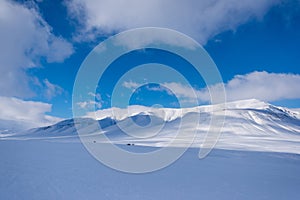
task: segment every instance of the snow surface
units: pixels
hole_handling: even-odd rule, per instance
[[[16,140],[1,140],[0,145],[0,199],[6,200],[19,199],[30,200],[75,199],[111,199],[115,200],[124,199],[133,200],[170,199],[174,200],[181,199],[210,199],[214,200],[231,199],[241,199],[246,200],[259,199],[300,199],[300,167],[300,156],[293,154],[252,152],[220,150],[215,150],[206,158],[201,160],[197,158],[198,152],[197,148],[191,148],[175,163],[164,169],[151,173],[136,175],[118,172],[103,165],[93,158],[80,143],[33,140],[22,141]],[[129,146],[124,145],[125,149],[140,152],[154,149],[150,147]]]
[[[162,108],[151,108],[139,106],[132,106],[128,110],[114,108],[96,112],[97,119],[85,118],[65,120],[54,125],[17,132],[0,132],[0,199],[103,199],[255,199],[300,199],[300,117],[299,112],[275,106],[256,100],[245,100],[219,105],[201,106],[193,108],[176,109]],[[171,146],[169,141],[173,139],[180,127],[184,132],[184,137],[190,138],[197,129],[197,135],[193,144],[181,158],[167,168],[151,173],[136,175],[118,172],[103,165],[92,157],[81,143],[76,130],[75,126],[85,133],[82,137],[97,141],[97,145],[101,145],[101,141],[96,140],[99,134],[105,134],[110,140],[126,150],[137,152],[153,151],[160,147],[166,147],[172,149],[183,147],[187,145],[183,137]],[[215,149],[204,159],[198,159],[198,153],[210,124],[210,120],[214,115],[221,116],[227,114],[221,135]],[[130,135],[120,128],[120,124],[126,128]],[[195,125],[195,120],[200,116],[199,124]],[[95,128],[95,124],[100,125],[102,129]],[[156,130],[160,130],[158,134],[152,135]],[[123,145],[129,143],[136,145],[132,146]],[[141,128],[136,128],[132,121]]]

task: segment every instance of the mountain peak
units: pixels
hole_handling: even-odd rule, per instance
[[[137,115],[141,114],[148,115],[154,115],[163,119],[166,121],[171,121],[184,115],[188,113],[195,112],[197,113],[202,112],[211,112],[217,110],[221,108],[226,109],[268,109],[271,105],[262,101],[255,99],[245,99],[247,100],[242,100],[230,102],[224,103],[226,104],[205,105],[187,108],[163,108],[149,107],[138,105],[132,105],[125,108],[118,108],[114,107],[106,109],[96,111],[95,113],[90,113],[87,117],[95,118],[97,120],[105,119],[106,118],[110,118],[114,119],[118,121]]]
[[[270,104],[260,100],[256,99],[244,99],[246,100],[241,100],[229,102],[226,103],[226,108],[231,109],[235,108],[238,109],[248,108],[249,110],[250,108],[257,109],[265,109],[269,107],[270,105]]]

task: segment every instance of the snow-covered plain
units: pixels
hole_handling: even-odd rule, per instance
[[[0,199],[300,199],[300,116],[298,112],[278,107],[256,100],[245,100],[229,103],[223,108],[219,106],[204,106],[182,109],[152,108],[133,106],[127,110],[114,108],[113,115],[111,109],[99,111],[95,114],[89,113],[95,119],[85,118],[77,120],[66,120],[51,126],[16,132],[11,131],[7,134],[1,133],[0,142]],[[171,165],[161,170],[145,174],[128,174],[116,171],[105,166],[92,157],[81,143],[73,123],[77,123],[77,128],[85,131],[87,137],[97,141],[97,145],[101,145],[96,136],[103,133],[112,141],[127,150],[137,152],[152,151],[159,147],[174,148],[181,148],[186,146],[186,140],[181,140],[169,146],[169,141],[173,139],[177,129],[181,127],[188,139],[197,129],[197,135],[193,144],[181,158]],[[221,135],[215,149],[204,159],[198,159],[198,153],[207,132],[212,115],[224,115],[225,112],[226,116]],[[119,128],[118,123],[127,128],[130,133],[140,138],[136,138],[125,133]],[[142,128],[142,132],[134,126],[130,128],[132,120]],[[158,135],[150,135],[153,131],[158,129],[163,124]],[[102,130],[95,129],[92,125],[96,123],[101,125]],[[200,116],[199,124],[195,126],[193,120]],[[136,145],[132,146],[125,145],[129,143]]]
[[[295,154],[250,152],[242,151],[215,150],[207,157],[201,160],[197,159],[198,149],[194,148],[189,149],[180,159],[170,166],[157,172],[145,174],[128,174],[116,171],[101,164],[90,155],[80,143],[66,143],[36,140],[20,141],[5,140],[0,142],[0,178],[0,199],[27,199],[31,200],[50,199],[128,199],[132,200],[139,199],[245,199],[300,199],[300,156]],[[124,146],[130,150],[142,151],[152,147]]]

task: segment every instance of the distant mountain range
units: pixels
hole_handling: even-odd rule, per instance
[[[212,105],[178,109],[170,108],[155,108],[140,106],[131,106],[127,109],[113,108],[98,111],[93,115],[95,119],[89,118],[82,118],[65,120],[53,125],[10,134],[6,134],[2,133],[1,139],[52,139],[68,141],[79,141],[76,128],[85,134],[85,137],[91,137],[91,140],[101,143],[96,136],[100,134],[105,134],[113,143],[124,144],[130,144],[162,147],[170,145],[170,141],[176,139],[176,135],[179,129],[184,132],[184,137],[188,139],[195,136],[192,147],[201,147],[210,125],[211,120],[214,116],[225,117],[224,125],[221,130],[221,135],[215,148],[263,151],[271,151],[292,153],[296,153],[300,154],[300,113],[286,108],[279,107],[254,99],[240,101],[230,102],[225,105]],[[181,138],[181,140],[171,145],[181,147],[186,146],[188,142]]]

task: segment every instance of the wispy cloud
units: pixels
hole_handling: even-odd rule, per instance
[[[94,97],[95,97],[96,100],[101,101],[102,99],[101,95],[99,93],[95,93],[89,92],[88,95]]]
[[[126,88],[130,89],[134,91],[135,90],[141,86],[143,85],[143,84],[131,81],[126,81],[122,83],[122,86]]]
[[[77,104],[79,107],[84,109],[89,107],[94,106],[99,109],[103,106],[102,105],[100,102],[92,101],[87,101],[83,102],[78,102]]]
[[[96,109],[98,109],[102,108],[103,103],[104,103],[100,94],[99,93],[95,93],[89,92],[88,95],[94,97],[95,99],[96,100],[92,100],[79,102],[77,104],[80,108],[84,109],[88,108],[92,108],[93,105]]]
[[[170,95],[173,95],[172,91],[166,87],[162,85],[153,85],[149,86],[151,85],[146,85],[147,90],[151,91],[155,91],[164,92]]]
[[[45,86],[44,90],[44,94],[46,98],[50,100],[51,99],[56,96],[62,94],[62,93],[64,90],[59,86],[48,81],[50,80],[46,79],[43,82]]]
[[[147,84],[146,83],[144,89],[151,91],[163,92],[169,95],[174,95],[179,99],[181,100],[179,101],[185,105],[188,105],[193,106],[197,105],[197,94],[200,96],[201,91],[195,89],[183,84],[175,82],[166,82],[161,84],[155,85],[151,84],[151,86]],[[143,84],[131,81],[126,81],[121,85],[124,87],[131,90],[132,92],[136,91],[136,89],[143,85]],[[206,103],[209,99],[209,95],[208,95],[205,101]]]
[[[189,0],[185,1],[173,0],[153,0],[149,1],[131,0],[126,1],[118,0],[114,1],[106,0],[72,0],[67,2],[68,11],[70,16],[78,20],[81,25],[81,33],[86,37],[80,37],[86,39],[91,39],[97,34],[102,33],[111,33],[132,28],[149,26],[153,26],[171,28],[187,34],[197,39],[200,43],[204,44],[210,38],[223,31],[232,30],[251,19],[260,18],[274,5],[280,2],[279,0],[263,0],[259,1],[247,0],[227,0],[229,1],[217,0],[213,1],[209,0]]]

